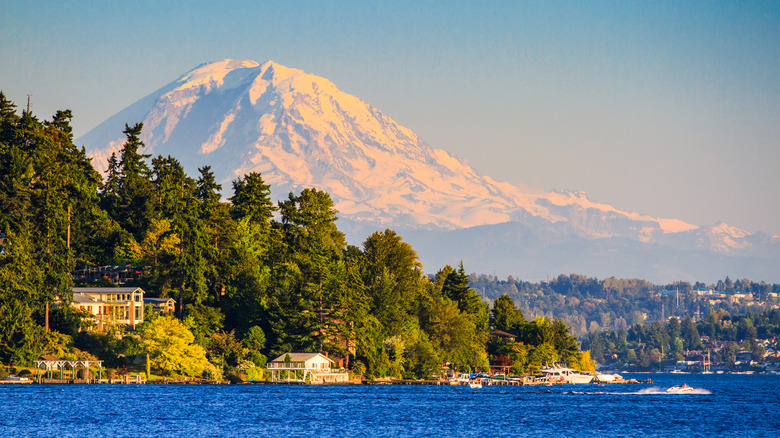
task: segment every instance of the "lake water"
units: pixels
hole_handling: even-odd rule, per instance
[[[373,386],[223,385],[0,385],[0,437],[48,436],[69,437],[209,436],[265,436],[286,434],[301,436],[511,436],[567,437],[642,436],[780,436],[780,376],[735,375],[628,374],[624,377],[655,380],[653,384],[625,385],[561,385],[549,387],[485,386],[481,389],[470,389],[466,386]],[[665,394],[665,388],[684,383],[696,388],[693,394]]]

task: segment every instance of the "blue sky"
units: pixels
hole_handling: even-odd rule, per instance
[[[492,178],[539,190],[562,188],[586,191],[591,199],[657,217],[676,218],[702,226],[721,221],[749,230],[780,234],[780,3],[775,1],[637,1],[601,2],[512,1],[508,2],[232,1],[214,2],[168,1],[0,1],[0,88],[22,108],[32,93],[32,110],[47,119],[58,109],[70,108],[74,113],[73,127],[77,138],[118,111],[202,63],[225,58],[273,61],[330,79],[344,91],[359,96],[423,137],[432,146],[450,151]]]

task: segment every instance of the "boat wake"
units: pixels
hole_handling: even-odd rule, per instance
[[[581,391],[571,391],[566,393],[571,394],[603,395],[678,395],[682,394],[686,395],[691,394],[703,394],[705,395],[712,394],[711,391],[701,388],[692,388],[691,390],[683,392],[667,392],[667,388],[655,387],[644,388],[634,392],[611,392]]]

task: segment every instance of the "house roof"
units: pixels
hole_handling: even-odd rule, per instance
[[[75,303],[95,303],[98,301],[97,300],[91,297],[80,292],[74,292],[72,302]]]
[[[138,291],[145,293],[142,289],[138,287],[77,287],[73,289],[74,293],[101,293],[116,294],[125,293],[123,294],[132,293]]]
[[[286,353],[281,355],[272,361],[276,363],[281,363],[285,362],[285,357],[289,354],[290,358],[292,362],[306,362],[312,359],[320,357],[326,360],[331,363],[336,363],[326,356],[320,353],[290,353]]]
[[[510,338],[516,338],[518,335],[504,331],[500,330],[495,330],[490,333],[490,335],[495,336]]]
[[[172,300],[175,301],[173,298],[152,298],[144,297],[144,302],[155,303],[166,303]]]

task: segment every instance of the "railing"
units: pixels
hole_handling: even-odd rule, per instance
[[[326,367],[328,368],[309,367],[303,362],[296,362],[286,363],[272,362],[267,364],[267,369],[272,370],[304,371],[307,371],[315,373],[347,373],[348,370],[341,368],[334,368]]]
[[[308,365],[304,362],[292,362],[288,363],[276,362],[272,362],[267,365],[267,369],[298,370],[323,371],[329,372],[333,370],[329,367],[322,367],[316,366],[320,364]]]

